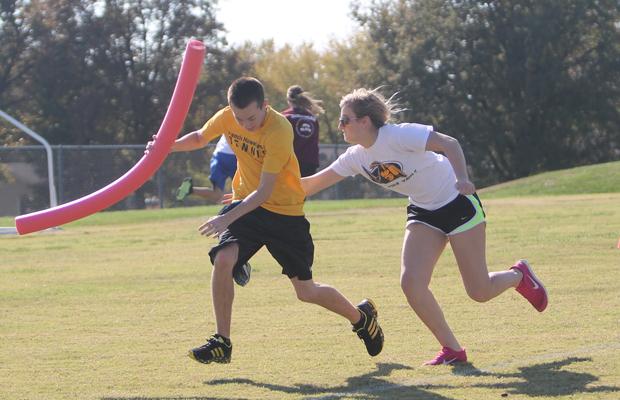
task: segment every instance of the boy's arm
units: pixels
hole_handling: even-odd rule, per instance
[[[181,137],[176,140],[171,148],[171,152],[179,152],[196,150],[204,147],[210,142],[198,131],[193,131]]]
[[[239,218],[260,206],[269,199],[273,191],[278,174],[262,172],[260,182],[258,188],[241,201],[241,203],[225,214],[212,217],[198,228],[202,235],[215,237],[222,233],[230,224]]]
[[[204,147],[210,142],[198,131],[193,131],[175,140],[175,141],[171,147],[171,152],[179,152],[196,150]],[[148,153],[152,148],[156,139],[156,135],[152,135],[152,140],[147,143],[145,153]]]

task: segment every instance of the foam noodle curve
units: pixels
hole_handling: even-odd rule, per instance
[[[18,233],[22,235],[61,225],[90,215],[115,204],[136,190],[152,176],[162,164],[182,127],[190,106],[198,80],[205,53],[205,48],[202,42],[195,40],[190,40],[186,48],[181,68],[169,106],[152,147],[131,169],[115,181],[91,194],[59,206],[15,217],[15,225]]]

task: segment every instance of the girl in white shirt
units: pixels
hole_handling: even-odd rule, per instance
[[[339,129],[343,132],[345,141],[353,145],[327,168],[310,177],[302,178],[302,184],[308,197],[350,176],[359,174],[383,187],[409,196],[408,215],[402,252],[401,287],[410,305],[443,347],[435,357],[424,364],[430,365],[447,364],[467,361],[465,349],[460,345],[446,321],[439,305],[429,288],[433,269],[448,241],[451,245],[468,295],[475,301],[486,302],[513,286],[541,313],[547,306],[547,294],[545,288],[533,273],[526,260],[520,260],[507,270],[488,273],[485,255],[485,215],[474,185],[469,179],[464,155],[458,141],[451,137],[434,131],[432,126],[410,123],[396,125],[387,123],[392,113],[393,105],[377,92],[364,89],[358,89],[343,97],[340,104],[341,110]]]

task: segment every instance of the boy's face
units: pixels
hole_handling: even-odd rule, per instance
[[[256,101],[252,101],[246,108],[239,108],[232,104],[230,106],[236,121],[244,128],[249,131],[255,131],[259,130],[263,123],[266,115],[266,101],[259,106]]]

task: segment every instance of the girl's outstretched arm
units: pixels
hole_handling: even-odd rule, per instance
[[[313,175],[307,177],[301,178],[301,183],[302,187],[306,193],[307,197],[311,196],[337,183],[345,178],[338,174],[328,167],[329,168],[324,169]]]

